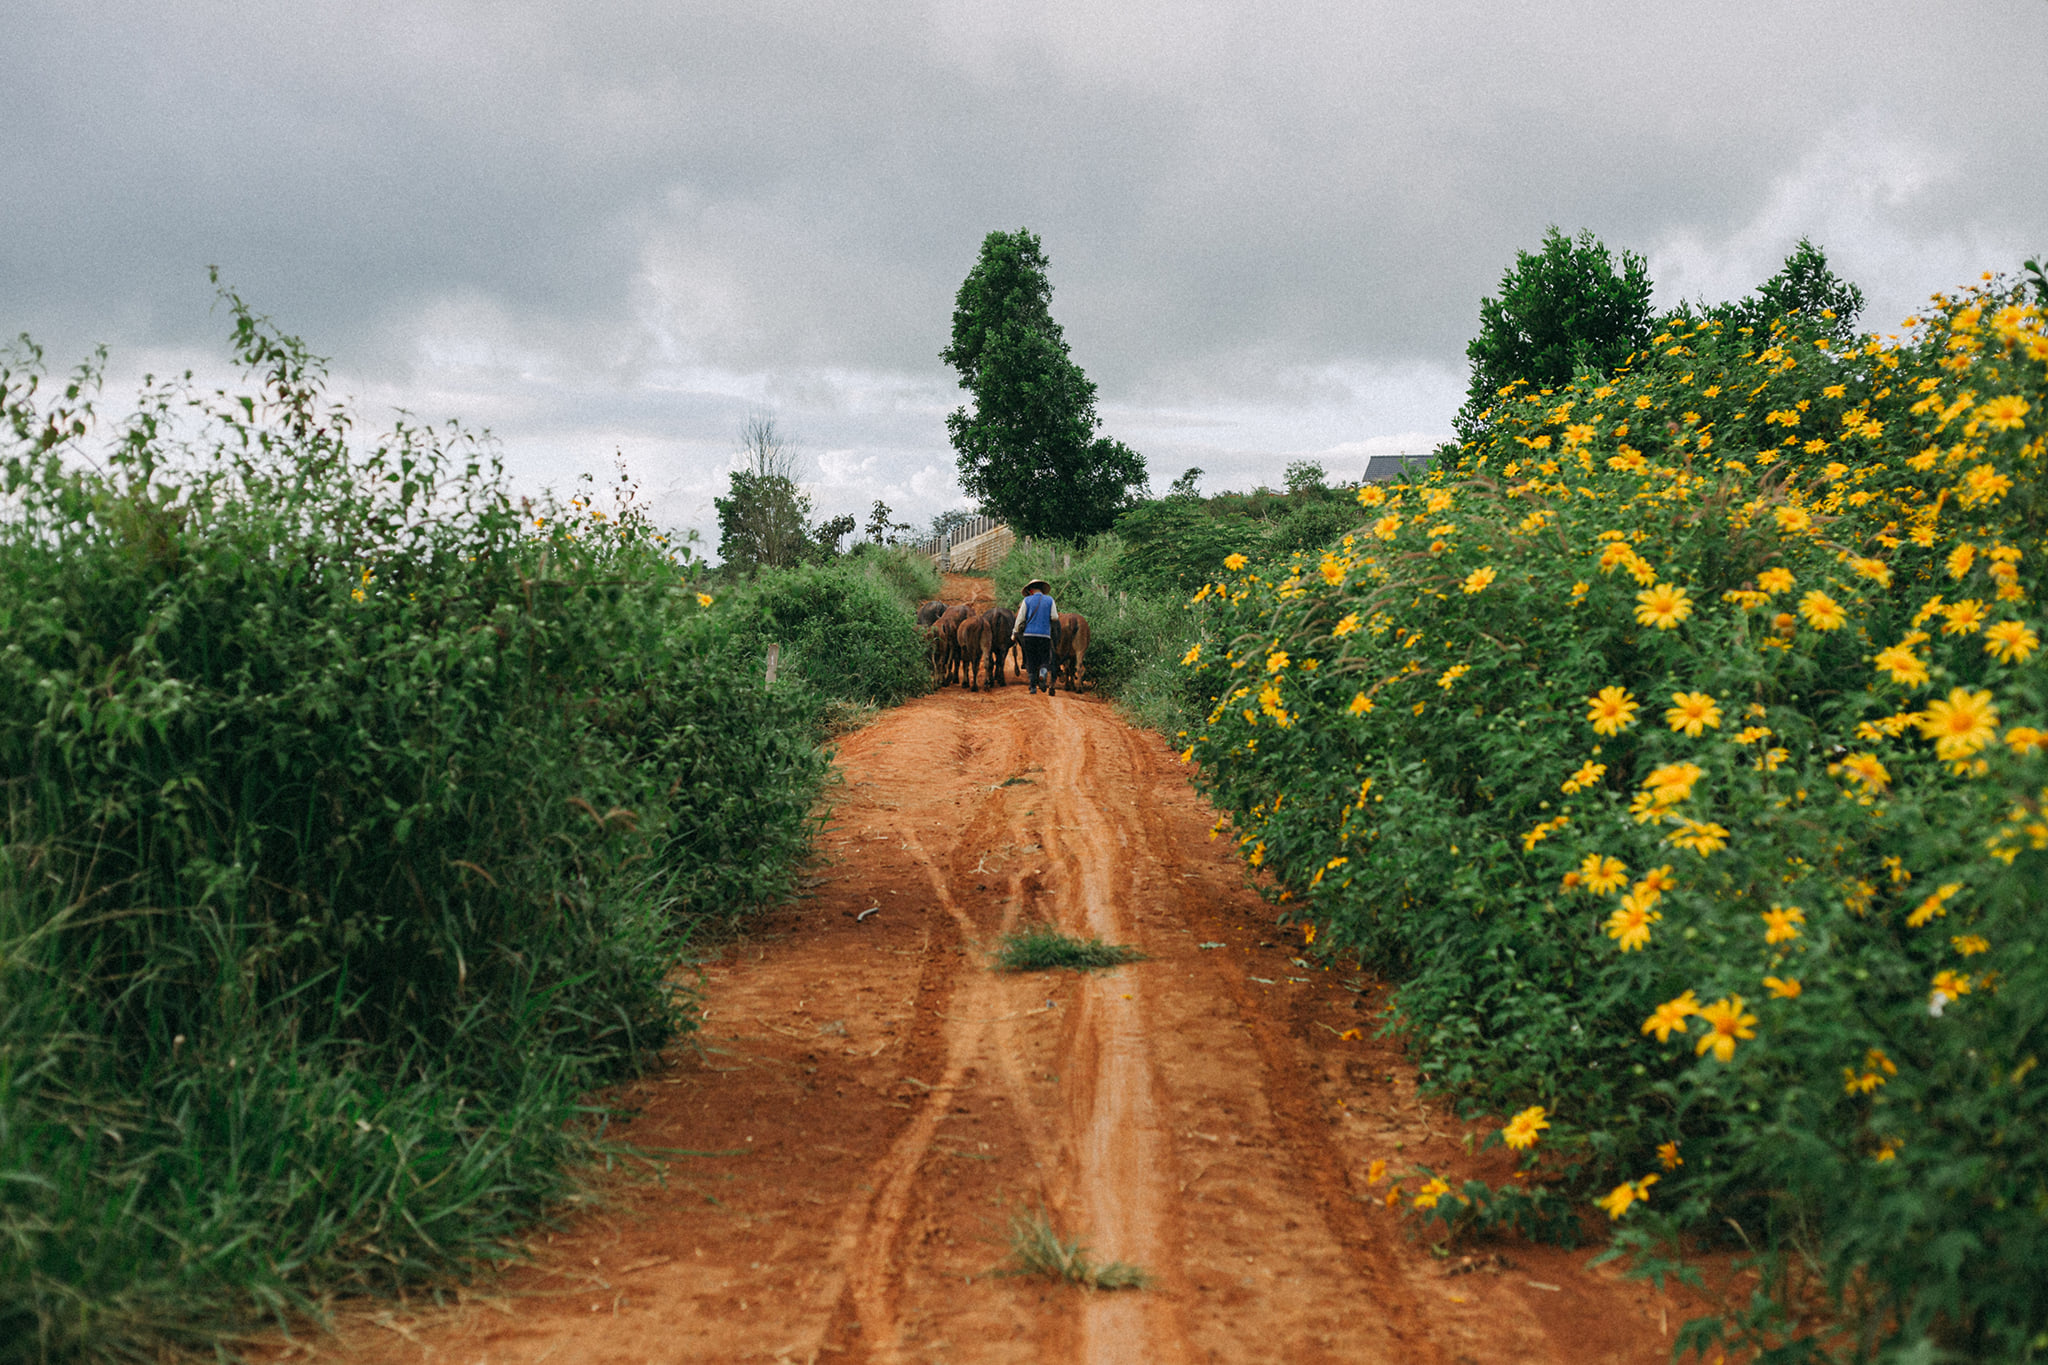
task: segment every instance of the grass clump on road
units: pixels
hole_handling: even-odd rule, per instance
[[[996,963],[998,970],[1013,972],[1028,972],[1062,969],[1095,970],[1113,967],[1144,959],[1144,955],[1130,946],[1106,943],[1097,938],[1083,940],[1063,933],[1051,925],[1031,925],[1019,929],[1004,937],[999,946]]]
[[[1149,1287],[1153,1278],[1142,1268],[1118,1261],[1097,1265],[1080,1239],[1063,1239],[1044,1210],[1034,1210],[1013,1215],[1009,1227],[1010,1256],[1019,1275],[1042,1275],[1054,1280],[1077,1284],[1093,1290],[1143,1289]]]

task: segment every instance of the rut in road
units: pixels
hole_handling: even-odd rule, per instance
[[[536,1262],[456,1310],[369,1308],[311,1353],[337,1358],[476,1362],[875,1361],[1645,1362],[1666,1360],[1680,1310],[1642,1286],[1583,1269],[1587,1255],[1517,1245],[1439,1260],[1410,1238],[1365,1178],[1371,1160],[1504,1178],[1464,1152],[1459,1125],[1416,1097],[1414,1071],[1371,1032],[1377,984],[1309,965],[1255,893],[1167,746],[1091,697],[1030,697],[1014,686],[979,695],[952,688],[892,711],[840,742],[838,787],[816,888],[706,969],[704,1049],[633,1088],[627,1140],[669,1152],[664,1183],[617,1189],[610,1206],[536,1242]],[[1155,1277],[1147,1291],[1097,1292],[999,1272],[1009,1217],[1038,1209],[1101,1260],[1126,1260]],[[1103,973],[999,974],[989,964],[1001,935],[1035,921],[1138,948],[1147,958]]]

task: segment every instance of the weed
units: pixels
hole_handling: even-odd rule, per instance
[[[1013,1274],[1042,1275],[1055,1280],[1081,1285],[1092,1290],[1144,1289],[1150,1286],[1153,1278],[1141,1268],[1119,1261],[1097,1266],[1080,1240],[1063,1240],[1043,1209],[1013,1214],[1009,1229],[1010,1257],[1017,1267]]]
[[[1067,935],[1050,925],[1029,925],[1012,932],[1001,941],[996,961],[999,971],[1025,972],[1061,969],[1098,970],[1144,959],[1144,954],[1128,946],[1105,943],[1096,938],[1084,940]]]

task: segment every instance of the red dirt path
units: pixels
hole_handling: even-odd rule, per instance
[[[326,1359],[480,1365],[743,1361],[1430,1362],[1657,1362],[1669,1359],[1670,1333],[1694,1308],[1584,1264],[1590,1255],[1504,1242],[1441,1258],[1413,1239],[1364,1178],[1372,1160],[1501,1178],[1506,1163],[1468,1156],[1463,1126],[1417,1096],[1413,1068],[1372,1034],[1379,984],[1303,964],[1294,930],[1277,929],[1163,740],[1129,726],[1093,697],[1031,697],[1015,685],[978,696],[955,687],[892,711],[840,743],[834,808],[815,888],[706,970],[704,1050],[633,1086],[628,1141],[701,1153],[668,1160],[665,1181],[622,1187],[604,1209],[536,1241],[534,1262],[448,1306],[365,1310],[299,1350]],[[1102,1260],[1127,1260],[1155,1276],[1152,1289],[1109,1293],[999,1273],[1011,1213],[1039,1208]],[[1033,920],[1140,948],[1148,959],[1106,973],[999,975],[988,968],[999,935]]]

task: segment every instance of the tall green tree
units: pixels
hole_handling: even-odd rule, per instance
[[[1618,260],[1587,230],[1572,240],[1552,225],[1537,253],[1518,252],[1514,265],[1503,275],[1499,296],[1482,299],[1480,333],[1466,347],[1472,368],[1467,401],[1456,421],[1461,434],[1468,435],[1484,424],[1481,415],[1497,403],[1502,389],[1518,380],[1537,389],[1563,386],[1579,369],[1613,370],[1651,338],[1651,284],[1644,257],[1624,250]]]
[[[1096,387],[1072,361],[1061,329],[1051,316],[1048,262],[1034,233],[992,231],[983,242],[979,258],[957,293],[951,344],[941,354],[974,399],[948,417],[963,490],[1019,534],[1079,538],[1107,530],[1147,485],[1144,460],[1120,442],[1097,435]]]

